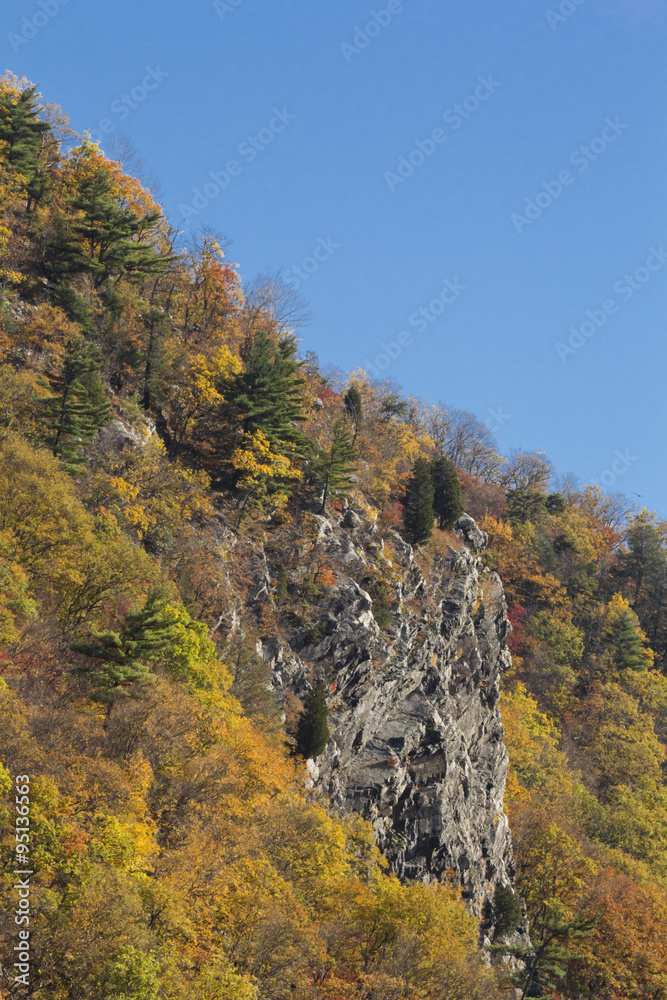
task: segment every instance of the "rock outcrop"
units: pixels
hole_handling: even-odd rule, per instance
[[[356,811],[372,823],[380,847],[398,876],[460,883],[470,911],[477,916],[484,935],[493,933],[492,899],[496,884],[511,885],[513,874],[511,837],[503,806],[507,759],[498,704],[500,672],[511,662],[504,640],[510,630],[501,581],[476,557],[488,540],[466,514],[454,529],[463,543],[434,558],[427,574],[421,571],[411,547],[394,532],[386,543],[381,541],[376,527],[349,509],[342,518],[313,517],[313,529],[323,556],[347,571],[324,605],[316,628],[297,628],[284,644],[272,637],[263,643],[264,658],[271,664],[277,694],[291,691],[302,698],[316,678],[328,683],[331,740],[324,755],[310,766],[310,785],[341,815]],[[369,583],[380,575],[386,584],[381,602],[363,588],[366,573]]]

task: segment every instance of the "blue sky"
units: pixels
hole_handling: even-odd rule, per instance
[[[20,0],[2,19],[3,66],[38,83],[45,97],[64,105],[77,129],[128,135],[162,185],[162,203],[174,223],[187,214],[186,227],[211,226],[232,240],[230,255],[245,276],[282,267],[309,304],[315,320],[301,332],[304,348],[345,369],[371,365],[411,394],[471,410],[494,427],[503,452],[515,447],[545,450],[559,471],[608,485],[667,515],[664,431],[667,400],[663,387],[667,350],[667,60],[667,2],[663,0],[470,0],[465,4],[435,0],[205,0],[82,1]]]

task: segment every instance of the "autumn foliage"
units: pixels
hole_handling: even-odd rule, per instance
[[[300,357],[296,331],[301,306],[274,275],[244,285],[217,233],[175,233],[150,191],[92,142],[71,132],[62,111],[46,106],[29,83],[7,74],[0,83],[0,808],[2,831],[0,995],[14,996],[9,969],[14,930],[13,776],[30,773],[34,854],[33,996],[38,1000],[162,1000],[317,1000],[492,1000],[501,989],[578,1000],[656,1000],[667,986],[667,678],[667,524],[593,488],[556,481],[543,453],[500,454],[491,432],[470,413],[410,398],[361,371],[324,373],[315,355]],[[293,751],[301,732],[303,752],[319,752],[329,736],[323,706],[325,692],[335,696],[335,678],[319,688],[317,739],[304,740],[309,716],[294,694],[275,704],[261,641],[299,631],[315,643],[322,630],[320,607],[340,578],[340,568],[317,547],[323,518],[351,506],[375,523],[387,575],[363,580],[379,627],[389,630],[398,607],[391,551],[397,532],[411,532],[426,570],[449,545],[460,502],[491,538],[483,559],[503,580],[514,631],[501,705],[510,764],[506,798],[517,854],[517,888],[527,907],[534,949],[512,985],[508,950],[495,969],[482,960],[478,930],[453,886],[399,883],[374,846],[372,827],[360,819],[336,819],[306,793],[303,761]],[[421,481],[438,508],[439,529],[422,507]],[[267,553],[279,575],[266,577]]]

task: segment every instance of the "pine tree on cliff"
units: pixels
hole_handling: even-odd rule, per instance
[[[126,206],[121,205],[114,191],[110,173],[104,168],[100,168],[81,180],[76,195],[68,201],[74,215],[64,236],[58,236],[50,246],[55,272],[63,275],[90,274],[96,288],[100,288],[107,280],[135,274],[139,276],[158,275],[163,274],[173,257],[170,252],[162,253],[155,246],[156,228],[161,220],[161,212],[155,211],[139,216]]]
[[[346,413],[352,422],[354,427],[354,434],[352,440],[352,446],[356,446],[356,440],[363,423],[363,401],[361,393],[357,385],[352,384],[345,395],[343,400]]]
[[[106,630],[101,632],[93,631],[91,640],[74,644],[71,649],[94,661],[94,666],[88,665],[76,670],[93,681],[102,700],[108,700],[112,694],[128,694],[129,687],[147,682],[150,672],[147,664],[169,645],[174,633],[175,621],[168,608],[170,597],[166,586],[162,585],[152,590],[143,607],[128,611],[124,625],[120,632]]]
[[[346,419],[342,417],[334,423],[334,434],[332,443],[329,448],[321,450],[312,460],[311,469],[322,490],[322,497],[319,513],[325,516],[328,501],[332,497],[345,496],[352,485],[351,475],[354,471],[353,462],[355,454]]]
[[[618,621],[615,629],[616,651],[616,665],[621,670],[647,670],[647,659],[638,634],[636,621],[631,611],[626,610]]]
[[[444,456],[438,456],[431,462],[431,476],[434,489],[434,512],[440,528],[450,530],[463,513],[463,509],[461,501],[460,486],[456,470],[452,462]]]
[[[296,736],[296,752],[305,759],[315,758],[323,753],[329,740],[330,736],[328,725],[328,712],[326,704],[325,685],[321,680],[309,693],[305,699],[304,710],[299,719]]]
[[[39,119],[39,112],[36,99],[36,87],[33,86],[22,91],[18,97],[10,89],[0,92],[0,143],[6,143],[5,157],[10,167],[26,178],[29,208],[39,201],[46,191],[45,179],[39,177],[41,155],[45,133],[50,130],[50,126]]]
[[[68,343],[62,365],[48,377],[52,395],[42,403],[43,420],[48,432],[46,441],[55,456],[60,458],[65,468],[75,474],[82,471],[82,449],[109,420],[109,406],[100,379],[99,371],[91,349],[82,338],[76,338]]]
[[[434,522],[434,489],[432,480],[430,463],[425,458],[419,458],[415,461],[403,500],[403,524],[405,537],[412,545],[422,545],[430,538]]]
[[[304,434],[293,424],[306,420],[302,405],[302,386],[306,383],[300,373],[301,365],[296,356],[297,344],[293,337],[284,337],[279,340],[272,339],[265,331],[257,331],[245,346],[242,355],[244,370],[236,378],[225,395],[241,417],[243,432],[248,435],[260,430],[269,441],[273,450],[280,454],[293,454],[294,449],[304,444]]]

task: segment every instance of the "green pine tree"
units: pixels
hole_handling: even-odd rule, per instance
[[[637,629],[637,623],[632,612],[627,609],[620,617],[616,625],[615,632],[616,655],[615,662],[619,670],[647,670],[647,661]]]
[[[92,632],[91,640],[71,645],[71,649],[94,661],[94,666],[88,665],[78,668],[77,672],[88,677],[96,687],[100,698],[108,702],[115,694],[129,694],[131,686],[145,684],[150,678],[149,663],[157,658],[169,645],[175,634],[176,618],[167,609],[170,599],[168,591],[162,584],[153,590],[142,607],[128,612],[123,628],[120,632],[109,630]]]
[[[138,359],[142,369],[142,381],[141,404],[144,410],[148,411],[155,400],[161,401],[164,397],[168,368],[167,356],[165,346],[168,334],[168,322],[164,311],[157,309],[150,309],[141,315],[142,322],[147,332],[143,356]]]
[[[434,491],[434,498],[433,505],[440,529],[451,529],[464,512],[461,501],[460,486],[455,467],[449,459],[442,455],[434,458],[431,464],[431,475]]]
[[[319,513],[325,515],[329,498],[346,496],[352,485],[351,475],[354,471],[353,462],[355,453],[346,418],[340,418],[334,423],[332,444],[329,448],[320,450],[311,462],[311,469],[317,482],[322,490]]]
[[[501,938],[515,931],[522,919],[522,907],[520,898],[509,886],[496,885],[493,904],[493,915],[495,936]]]
[[[12,169],[23,175],[28,183],[28,207],[30,208],[45,196],[47,183],[45,177],[40,176],[41,156],[45,133],[50,132],[50,125],[40,120],[36,97],[36,87],[33,86],[22,91],[18,98],[9,91],[0,92],[0,143],[7,143],[3,157]]]
[[[42,419],[49,433],[45,439],[55,456],[60,458],[65,468],[75,474],[82,471],[82,449],[109,420],[110,409],[100,378],[99,372],[91,347],[81,338],[76,338],[68,343],[61,367],[48,377],[52,396],[42,402]]]
[[[71,321],[78,325],[83,334],[90,337],[94,337],[94,320],[91,308],[84,298],[69,285],[62,283],[55,287],[51,296],[53,304],[61,307]]]
[[[358,434],[363,424],[363,401],[361,393],[357,385],[352,384],[345,395],[343,401],[346,413],[352,422],[354,428],[354,432],[352,440],[352,446],[355,447]]]
[[[315,758],[323,753],[330,738],[330,734],[328,726],[328,713],[326,703],[326,689],[324,684],[321,680],[309,693],[305,699],[304,710],[299,719],[296,736],[296,750],[298,754],[306,759]]]
[[[553,515],[557,515],[563,513],[567,510],[567,500],[562,494],[558,493],[547,494],[545,502],[545,508],[548,514]]]
[[[403,500],[403,519],[404,533],[408,541],[414,545],[422,545],[430,538],[434,522],[434,491],[430,464],[425,458],[418,458],[414,464],[411,476],[408,482]]]
[[[546,511],[546,496],[542,493],[524,486],[519,486],[508,491],[506,495],[508,518],[512,525],[522,524],[528,521],[536,523],[544,519]]]
[[[562,986],[570,966],[579,956],[570,946],[593,933],[598,916],[589,917],[580,914],[568,919],[561,904],[555,903],[548,906],[533,925],[531,935],[534,952],[527,962],[525,971],[516,975],[517,985],[523,986],[521,1000],[531,996],[542,995],[552,995],[555,990]]]
[[[163,274],[173,257],[170,253],[160,253],[152,241],[161,217],[160,212],[152,212],[140,217],[129,208],[120,204],[113,193],[111,175],[105,168],[101,167],[81,181],[78,192],[70,201],[73,218],[65,232],[50,248],[54,270],[64,276],[88,273],[92,276],[94,287],[99,288],[111,279],[117,282],[122,277],[137,275],[141,277]]]
[[[305,437],[295,424],[306,419],[302,403],[302,386],[306,383],[300,373],[300,363],[297,358],[297,344],[294,337],[289,336],[276,340],[263,331],[258,331],[246,344],[242,353],[244,369],[234,380],[226,395],[230,402],[239,414],[243,433],[251,434],[259,429],[266,436],[275,452],[290,456],[298,449],[304,447]]]
[[[403,418],[409,413],[410,408],[409,403],[405,400],[401,399],[400,394],[396,392],[391,392],[380,399],[382,416],[386,419],[391,419],[392,417]]]

